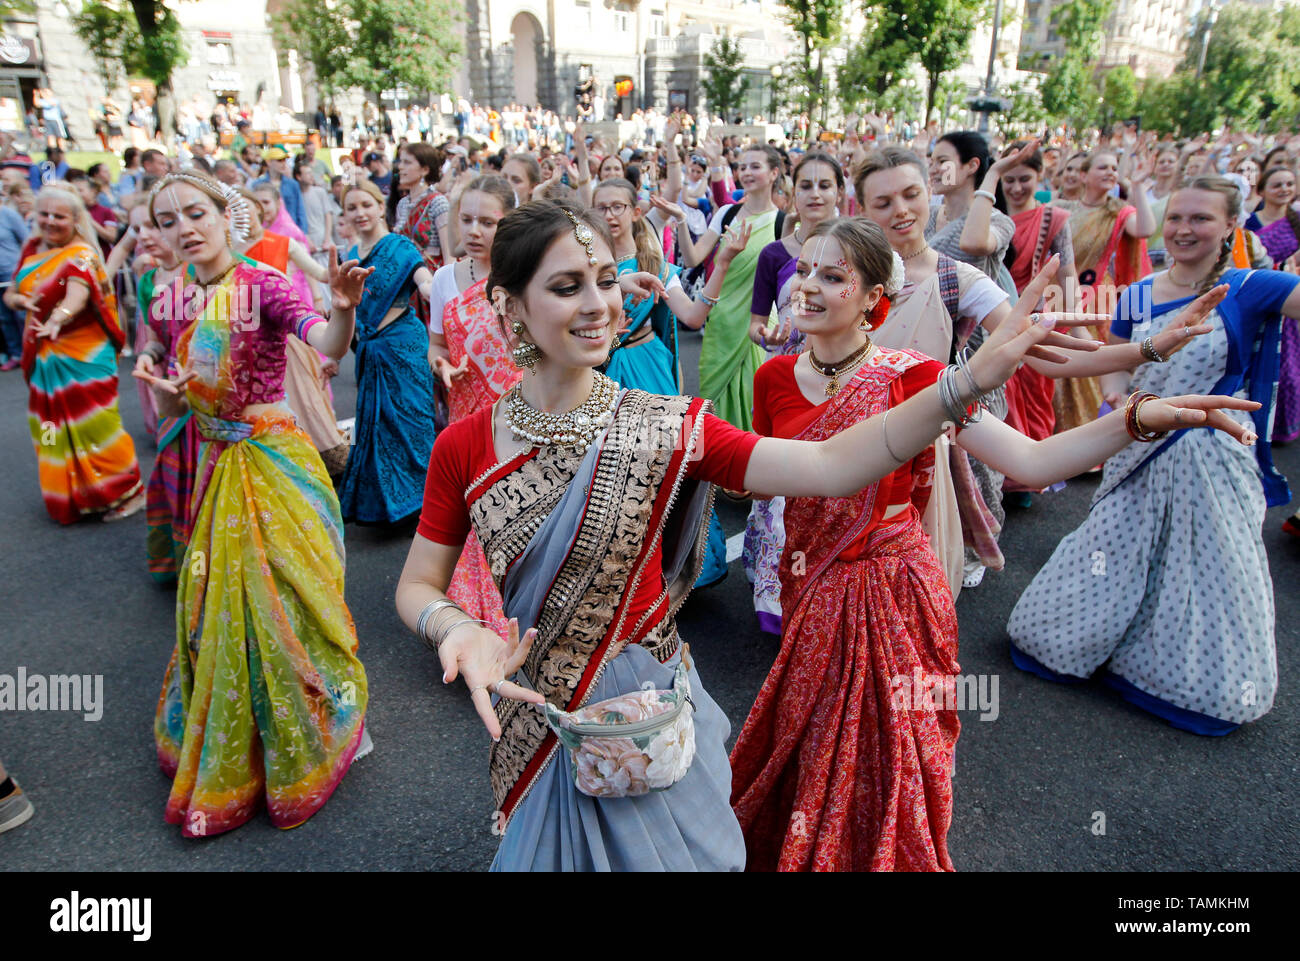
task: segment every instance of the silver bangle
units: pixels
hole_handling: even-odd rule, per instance
[[[893,451],[888,439],[887,430],[887,420],[889,415],[892,411],[892,408],[888,408],[885,412],[882,418],[881,427],[882,440],[887,451],[891,457],[900,465],[906,463],[905,459],[900,457]]]
[[[438,649],[449,634],[458,627],[466,623],[483,624],[480,620],[466,616],[466,617],[460,620],[456,621],[440,631],[435,643]]]
[[[416,633],[424,643],[432,649],[437,650],[436,645],[426,629],[430,618],[440,610],[449,607],[454,608],[464,614],[466,613],[453,601],[445,597],[434,600],[423,608],[417,619]]]
[[[1148,337],[1141,342],[1140,349],[1142,356],[1149,361],[1159,363],[1164,363],[1168,361],[1168,357],[1161,354],[1154,345],[1153,337]]]
[[[994,193],[980,189],[974,191],[973,197],[976,199],[983,198],[987,199],[992,203],[996,203],[996,197]]]

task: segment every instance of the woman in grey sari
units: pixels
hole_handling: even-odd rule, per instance
[[[744,867],[745,844],[730,802],[731,776],[725,747],[730,725],[688,663],[694,726],[692,764],[669,788],[639,793],[629,786],[647,780],[644,759],[615,757],[601,773],[611,792],[578,791],[570,758],[548,726],[544,702],[566,711],[647,689],[668,690],[683,653],[674,618],[699,569],[714,485],[801,497],[843,497],[890,473],[931,445],[946,422],[962,421],[979,385],[1004,383],[1030,348],[1067,347],[1076,339],[1050,331],[1059,314],[1031,322],[1028,309],[1014,311],[969,362],[970,375],[949,371],[907,401],[821,442],[756,437],[713,416],[706,401],[622,389],[594,371],[609,354],[625,291],[646,294],[655,288],[653,274],[619,275],[604,222],[569,204],[534,201],[508,214],[496,229],[487,294],[513,337],[515,362],[532,370],[510,394],[440,432],[430,464],[421,521],[397,589],[397,608],[404,622],[438,653],[446,684],[463,676],[491,738],[490,775],[501,842],[494,870],[720,870]],[[474,528],[501,589],[509,628],[504,639],[470,619],[444,596],[469,528]],[[1115,436],[1102,426],[1065,459],[1091,463],[1114,448]],[[1182,412],[1197,422],[1219,423],[1222,399],[1192,399],[1202,410]],[[1172,423],[1176,407],[1153,401],[1142,414],[1154,424]],[[1057,267],[1055,260],[1029,287],[1034,304]]]

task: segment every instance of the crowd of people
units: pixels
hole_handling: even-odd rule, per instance
[[[1291,500],[1270,448],[1300,437],[1298,138],[1159,139],[1129,127],[1003,143],[968,130],[911,129],[873,115],[782,146],[701,129],[686,114],[646,115],[621,144],[512,105],[483,123],[467,103],[456,137],[430,144],[426,128],[365,132],[351,149],[262,147],[241,137],[220,157],[199,134],[175,155],[127,147],[116,184],[106,165],[70,170],[54,145],[40,165],[0,144],[4,369],[23,368],[42,498],[56,523],[145,515],[140,566],[178,590],[176,638],[154,724],[160,764],[173,781],[164,816],[191,838],[237,828],[264,806],[280,828],[309,819],[369,747],[366,676],[342,584],[346,523],[405,525],[414,539],[395,594],[399,616],[438,656],[446,684],[462,678],[492,740],[489,778],[504,834],[494,869],[948,870],[958,662],[955,598],[1007,564],[999,534],[1070,477],[1101,471],[1093,509],[1026,588],[1007,624],[1016,666],[1067,685],[1098,675],[1128,701],[1187,732],[1221,736],[1268,713],[1277,688],[1273,591],[1261,533],[1266,507]],[[709,695],[674,621],[689,593],[726,575],[726,543],[712,508],[716,492],[751,506],[743,552],[758,628],[781,636],[779,653],[728,756],[729,720]],[[119,405],[139,402],[158,452],[144,477]],[[356,411],[336,410],[330,384],[348,350],[355,351]],[[697,397],[687,395],[679,336],[702,328]],[[31,808],[0,768],[0,831]],[[137,390],[118,390],[118,354],[133,357]],[[899,679],[924,678],[929,696],[898,697]]]

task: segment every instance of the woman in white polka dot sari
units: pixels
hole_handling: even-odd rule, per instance
[[[1241,200],[1236,187],[1221,177],[1198,178],[1169,198],[1164,231],[1172,267],[1131,286],[1121,298],[1111,332],[1112,342],[1138,341],[1155,332],[1202,290],[1225,283],[1230,291],[1211,317],[1212,332],[1196,338],[1170,358],[1102,379],[1110,403],[1120,403],[1125,390],[1140,389],[1162,394],[1206,393],[1248,396],[1264,405],[1251,415],[1231,411],[1234,420],[1250,416],[1259,441],[1253,450],[1218,431],[1181,430],[1154,444],[1134,444],[1110,458],[1086,522],[1064,539],[1017,603],[1008,624],[1017,666],[1053,680],[1077,683],[1105,665],[1104,680],[1133,703],[1183,729],[1218,736],[1269,712],[1277,687],[1273,590],[1261,532],[1266,506],[1289,502],[1287,483],[1273,468],[1268,442],[1276,386],[1281,315],[1300,318],[1300,277],[1273,271],[1226,270]]]

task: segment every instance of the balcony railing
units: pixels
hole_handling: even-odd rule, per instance
[[[680,35],[676,37],[652,37],[647,39],[645,51],[647,55],[653,55],[673,57],[683,55],[700,55],[711,50],[718,37],[712,34],[697,35]],[[736,38],[747,64],[766,65],[784,60],[789,51],[785,45],[752,38]]]

